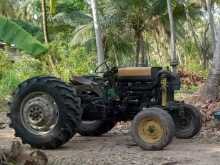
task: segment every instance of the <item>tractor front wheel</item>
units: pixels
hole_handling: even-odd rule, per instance
[[[146,109],[137,114],[134,119],[132,123],[131,133],[134,140],[137,144],[139,146],[143,149],[146,150],[161,150],[165,147],[171,142],[173,137],[175,134],[175,126],[172,118],[168,112],[159,108],[146,108]]]

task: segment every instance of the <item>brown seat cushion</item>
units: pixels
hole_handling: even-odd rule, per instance
[[[149,67],[129,67],[127,68],[119,68],[118,71],[118,76],[121,77],[131,77],[146,76],[151,76],[151,69],[153,68]]]

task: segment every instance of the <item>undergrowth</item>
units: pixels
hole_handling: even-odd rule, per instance
[[[55,42],[50,44],[49,51],[47,54],[38,59],[32,58],[31,56],[25,55],[16,56],[16,57],[5,51],[0,50],[0,104],[9,98],[11,94],[16,88],[18,84],[27,79],[35,76],[44,75],[53,75],[61,78],[66,81],[68,81],[70,77],[74,75],[78,75],[87,74],[95,70],[96,58],[94,51],[88,52],[83,48],[72,48],[61,41],[59,42]],[[195,92],[199,87],[194,85],[187,86],[183,84],[181,90],[176,93],[177,97],[181,99],[181,95],[188,94]],[[195,66],[192,65],[193,68],[191,70],[195,71]],[[196,72],[201,74],[201,69],[199,68],[200,71]],[[186,69],[190,70],[189,65]],[[202,74],[206,73],[204,71]]]

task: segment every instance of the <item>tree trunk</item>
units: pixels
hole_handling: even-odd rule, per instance
[[[190,31],[195,43],[196,47],[198,50],[200,54],[202,61],[204,69],[207,69],[208,67],[207,60],[208,62],[207,57],[207,51],[205,51],[204,45],[202,41],[200,41],[193,26],[192,20],[191,19],[188,7],[188,0],[184,0],[183,3],[185,10],[186,16],[188,27],[188,31]],[[206,40],[206,37],[203,38]],[[206,35],[206,33],[203,34]]]
[[[216,43],[215,34],[215,28],[214,19],[212,11],[212,7],[211,0],[206,0],[206,4],[209,18],[209,23],[212,39],[213,51],[214,53]]]
[[[41,0],[41,5],[42,19],[42,24],[44,36],[45,43],[48,43],[48,35],[47,20],[46,5],[46,1],[45,0]]]
[[[167,0],[168,11],[170,24],[171,39],[171,43],[170,48],[171,46],[171,65],[173,69],[173,72],[176,73],[177,73],[177,69],[178,61],[176,53],[176,37],[175,28],[173,14],[171,0]]]
[[[140,50],[140,37],[139,39],[138,35],[136,35],[137,39],[136,44],[136,58],[135,65],[137,68],[139,64],[139,60],[140,52],[139,54]]]
[[[91,0],[91,5],[93,17],[94,26],[96,37],[97,53],[98,65],[101,65],[104,61],[105,60],[104,57],[104,49],[102,39],[102,35],[100,25],[98,19],[97,9],[96,0]]]
[[[136,66],[143,66],[148,65],[146,54],[145,43],[144,39],[143,32],[137,32],[136,35],[137,40],[136,43]]]
[[[145,43],[143,34],[142,33],[141,38],[140,53],[141,56],[140,61],[140,66],[146,66],[147,64],[147,58],[146,54]]]
[[[219,88],[220,82],[220,27],[219,25],[216,37],[216,44],[213,58],[212,65],[212,66],[209,73],[208,79],[206,83],[205,87],[202,91],[201,93],[204,98],[212,100],[219,99],[220,97],[220,92]]]

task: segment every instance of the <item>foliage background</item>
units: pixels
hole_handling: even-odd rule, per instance
[[[47,3],[48,26],[49,38],[50,42],[48,46],[49,51],[43,57],[34,58],[28,55],[23,52],[19,52],[10,48],[0,49],[0,98],[7,96],[14,90],[19,83],[31,77],[39,75],[52,75],[60,77],[66,81],[74,74],[88,74],[94,71],[96,64],[96,53],[95,38],[92,19],[90,6],[86,1],[78,0],[58,0],[56,6],[56,11]],[[144,38],[146,58],[151,66],[170,66],[169,43],[170,35],[166,4],[164,0],[155,0],[151,1],[143,0],[99,0],[97,5],[99,18],[103,34],[103,41],[105,48],[105,55],[112,65],[123,66],[130,66],[134,65],[137,43],[137,30],[141,28],[141,32]],[[186,7],[176,1],[172,1],[173,3],[175,22],[177,37],[177,52],[180,65],[179,69],[195,74],[206,77],[212,57],[210,32],[208,27],[207,12],[203,2],[193,1],[187,1]],[[0,15],[12,20],[43,43],[42,21],[40,4],[39,0],[4,0],[0,2]],[[213,11],[216,23],[218,23],[219,15],[218,1],[213,1]],[[190,13],[190,20],[186,18],[186,8]],[[194,91],[199,87],[193,84],[190,89]],[[198,42],[203,45],[205,49],[199,49]],[[194,37],[197,37],[198,43],[195,40]],[[194,30],[196,36],[192,35]],[[192,27],[188,26],[191,22]],[[206,50],[205,55],[202,53]]]

